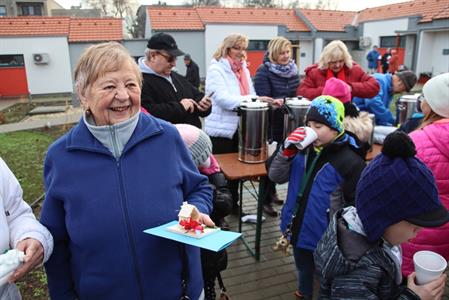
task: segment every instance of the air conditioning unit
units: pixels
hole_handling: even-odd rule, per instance
[[[46,53],[37,53],[33,54],[33,60],[35,64],[48,64],[49,62],[49,55]]]
[[[359,42],[359,44],[360,48],[364,49],[368,48],[372,45],[372,41],[371,37],[360,37]]]

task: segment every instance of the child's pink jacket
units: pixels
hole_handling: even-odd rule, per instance
[[[444,119],[409,134],[416,146],[417,153],[417,157],[423,161],[432,171],[436,180],[440,199],[444,206],[449,209],[449,119]],[[403,260],[402,271],[406,276],[414,271],[413,260],[413,254],[418,251],[423,250],[430,250],[438,253],[449,260],[449,223],[440,227],[423,229],[419,232],[416,238],[407,243],[402,244],[403,254]]]

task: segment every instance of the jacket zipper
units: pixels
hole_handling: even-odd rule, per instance
[[[136,254],[136,247],[134,242],[134,238],[129,221],[129,215],[128,211],[126,198],[124,190],[123,178],[121,168],[120,160],[116,160],[116,164],[119,177],[120,191],[120,196],[123,208],[125,222],[127,229],[128,235],[128,239],[131,247],[132,255],[132,260],[134,264],[135,276],[136,274],[138,289],[139,287],[140,299],[144,299],[143,295],[144,295],[142,286],[141,285],[142,281],[141,276],[138,270],[138,264]],[[114,146],[115,148],[115,143]]]
[[[112,141],[114,153],[113,154],[117,161],[119,158],[119,154],[117,142],[116,132],[114,127],[113,126],[109,126],[110,130]]]

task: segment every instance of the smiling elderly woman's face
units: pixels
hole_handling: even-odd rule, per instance
[[[100,71],[94,67],[86,74],[81,75],[75,71],[75,77],[79,76],[86,81],[84,85],[80,84],[78,93],[84,109],[90,112],[97,126],[108,125],[113,125],[127,120],[140,111],[140,95],[141,91],[140,87],[141,83],[138,69],[130,56],[125,52],[126,55],[118,55],[117,59],[123,61],[104,61],[104,55],[93,55],[90,62],[85,65],[90,66],[97,66],[98,69],[103,64],[107,63],[116,65],[113,71]],[[92,81],[93,77],[98,77],[89,84],[89,77]],[[100,61],[94,60],[98,56]],[[82,64],[83,56],[80,61]]]

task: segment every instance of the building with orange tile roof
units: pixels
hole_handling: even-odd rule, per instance
[[[299,65],[300,73],[311,63],[317,61],[323,47],[332,40],[339,39],[346,43],[356,61],[366,68],[366,54],[374,44],[379,45],[382,51],[391,46],[397,48],[403,63],[417,72],[432,72],[437,74],[448,70],[446,53],[449,51],[443,42],[449,40],[449,2],[445,0],[415,0],[411,1],[365,9],[359,12],[310,9],[241,8],[174,6],[140,6],[138,13],[142,26],[142,37],[147,39],[155,32],[167,32],[173,36],[182,50],[191,54],[200,67],[202,77],[204,77],[212,54],[225,36],[232,32],[240,32],[245,34],[251,39],[248,51],[250,65],[258,65],[262,55],[257,56],[258,60],[253,59],[252,54],[264,51],[269,40],[275,36],[281,35],[291,40],[295,46],[294,55]],[[184,67],[180,59],[178,66],[180,73],[184,73]],[[428,56],[429,50],[433,54]]]
[[[122,42],[136,58],[143,55],[148,38],[156,32],[167,32],[173,36],[182,50],[189,53],[200,68],[203,79],[213,53],[226,35],[233,32],[240,32],[246,34],[250,40],[248,55],[250,67],[254,72],[261,60],[269,40],[276,36],[283,36],[291,40],[294,46],[293,52],[301,73],[308,65],[317,61],[324,45],[338,38],[347,44],[354,59],[366,68],[365,56],[373,45],[379,45],[382,51],[389,47],[396,48],[404,64],[418,73],[430,73],[435,75],[449,70],[449,2],[445,0],[416,0],[371,8],[356,12],[307,9],[240,8],[174,6],[140,6],[137,15],[140,26],[140,39],[124,40],[122,20],[110,18],[32,17],[0,18],[0,81],[14,77],[5,74],[5,70],[9,68],[22,79],[14,81],[26,81],[20,89],[26,93],[37,94],[68,93],[73,91],[71,74],[82,51],[91,44],[110,40]],[[181,57],[178,62],[177,69],[183,75],[185,70]],[[6,94],[0,89],[0,96]]]
[[[105,41],[123,41],[122,19],[112,18],[81,18],[59,17],[6,17],[0,19],[0,80],[3,84],[0,88],[0,97],[33,94],[64,94],[73,92],[72,73],[80,55],[85,48],[93,43]]]

